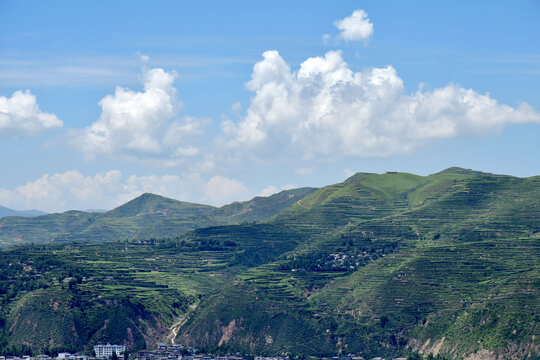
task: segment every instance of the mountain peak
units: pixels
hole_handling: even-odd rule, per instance
[[[156,198],[167,198],[165,197],[157,194],[151,193],[146,192],[142,194],[138,197],[134,199],[141,198],[145,199]]]
[[[453,166],[437,173],[435,174],[446,174],[467,175],[476,176],[481,175],[494,175],[494,174],[486,172],[463,168],[455,166]]]
[[[197,208],[214,208],[210,206],[191,203],[177,200],[151,193],[144,193],[139,196],[124,204],[106,213],[109,215],[118,216],[135,216],[141,214],[162,211],[178,212],[186,209]]]

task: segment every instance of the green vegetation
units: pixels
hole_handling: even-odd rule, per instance
[[[60,214],[50,214],[31,218],[12,216],[0,219],[0,247],[23,243],[39,243],[80,241],[91,242],[100,242],[130,239],[142,239],[172,237],[184,234],[195,229],[211,226],[233,224],[248,221],[259,221],[276,214],[283,209],[291,205],[316,189],[312,188],[300,188],[281,192],[269,197],[257,197],[247,202],[238,202],[218,208],[179,201],[152,194],[144,194],[123,205],[105,213],[90,213],[79,211],[70,211]]]
[[[405,352],[406,348],[446,354],[454,358],[482,350],[505,354],[510,358],[522,358],[538,353],[539,288],[540,177],[520,179],[449,168],[443,172],[426,177],[403,174],[357,174],[343,183],[330,186],[311,194],[267,222],[289,227],[310,237],[291,251],[285,252],[276,260],[246,271],[217,295],[204,299],[199,311],[192,313],[180,336],[180,341],[205,343],[209,346],[232,344],[244,351],[276,353],[290,351],[319,355],[358,352],[366,357],[378,355],[390,356]],[[237,307],[257,310],[230,312]]]
[[[150,346],[159,339],[171,339],[209,351],[240,351],[244,353],[322,355],[357,353],[365,357],[407,355],[412,359],[462,359],[475,352],[484,358],[531,359],[540,357],[540,293],[540,177],[516,178],[453,168],[425,177],[402,173],[382,174],[357,174],[343,182],[312,192],[282,194],[274,200],[279,206],[260,198],[211,211],[214,218],[228,219],[216,226],[202,227],[182,235],[160,238],[152,232],[163,224],[175,227],[172,217],[158,218],[144,229],[149,237],[119,236],[117,242],[22,245],[0,252],[1,348],[6,349],[29,346],[35,351],[61,346],[92,345],[97,341],[124,341],[132,349]],[[140,213],[121,208],[113,213],[121,222]],[[263,220],[230,226],[227,222]],[[148,212],[160,213],[160,204]],[[41,335],[25,339],[34,330]],[[76,336],[66,335],[75,328]]]
[[[224,251],[198,251],[189,248],[171,249],[162,246],[164,242],[148,241],[122,242],[91,245],[87,244],[20,246],[0,253],[1,278],[0,299],[3,311],[2,316],[3,332],[1,338],[5,353],[11,348],[24,345],[31,347],[34,352],[43,352],[52,347],[62,346],[72,350],[89,347],[98,342],[127,342],[130,348],[141,348],[154,345],[156,341],[168,331],[168,326],[188,311],[190,305],[196,305],[201,294],[214,290],[229,277],[234,274],[234,269],[227,266],[227,261],[234,255],[226,246]]]

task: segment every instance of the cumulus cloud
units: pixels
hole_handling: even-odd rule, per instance
[[[5,206],[20,209],[32,208],[50,212],[65,210],[72,208],[83,209],[108,207],[114,205],[114,197],[123,192],[121,181],[121,171],[111,171],[98,174],[92,177],[86,177],[76,170],[72,170],[63,173],[45,174],[38,179],[12,189],[0,188],[0,203]]]
[[[209,199],[212,204],[220,204],[222,205],[228,202],[243,200],[247,200],[250,194],[250,193],[243,183],[235,179],[231,179],[221,176],[214,176],[205,184],[205,197]]]
[[[540,113],[525,103],[515,107],[499,103],[488,94],[484,94],[452,84],[442,88],[406,94],[402,80],[392,66],[365,69],[361,72],[353,72],[343,59],[340,51],[330,51],[323,57],[312,57],[303,62],[297,72],[293,71],[276,50],[263,53],[263,59],[254,66],[251,80],[247,83],[247,87],[254,95],[245,116],[238,122],[227,120],[221,123],[226,145],[243,150],[258,151],[259,156],[273,156],[273,152],[304,158],[323,157],[331,158],[347,156],[364,157],[386,157],[410,152],[427,141],[480,133],[512,124],[531,122],[540,122]]]
[[[244,184],[237,180],[221,176],[215,176],[207,179],[197,173],[187,173],[180,175],[171,174],[159,176],[155,175],[143,176],[132,175],[125,178],[119,170],[112,170],[91,176],[85,176],[75,169],[63,173],[45,174],[38,179],[12,189],[0,188],[0,205],[18,209],[37,209],[49,212],[59,212],[71,209],[111,209],[128,201],[145,192],[149,192],[185,201],[216,205],[222,205],[231,201],[248,199],[250,193]]]
[[[63,122],[55,115],[41,111],[37,103],[36,98],[29,90],[23,91],[18,90],[14,92],[10,99],[4,96],[0,96],[0,137],[9,137],[18,138],[29,137],[45,130],[57,127],[63,127]]]
[[[176,119],[182,107],[182,103],[178,98],[177,89],[172,85],[177,74],[157,68],[144,71],[144,90],[139,92],[117,86],[114,94],[105,96],[98,104],[103,109],[100,118],[91,125],[82,130],[72,132],[72,142],[87,158],[92,159],[99,155],[125,155],[139,157],[186,157],[198,154],[199,149],[190,143],[190,138],[201,133],[208,120],[185,116],[182,120]]]
[[[369,38],[373,33],[373,25],[370,21],[367,14],[364,10],[358,9],[353,12],[352,15],[343,19],[335,21],[334,24],[341,31],[340,36],[344,39],[350,41],[356,41],[365,40]]]

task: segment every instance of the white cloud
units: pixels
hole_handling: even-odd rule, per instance
[[[12,189],[0,188],[0,205],[17,209],[37,209],[49,212],[59,212],[71,209],[111,209],[128,201],[145,192],[153,193],[185,201],[214,205],[222,205],[228,202],[247,199],[251,194],[242,182],[221,176],[217,176],[207,179],[196,173],[187,173],[180,175],[171,174],[159,176],[155,175],[124,177],[120,171],[112,170],[92,176],[85,176],[75,169],[63,173],[45,174],[38,179]]]
[[[63,122],[55,115],[41,111],[37,103],[36,98],[29,90],[23,91],[18,90],[13,93],[12,97],[8,98],[4,96],[0,96],[0,137],[11,137],[18,138],[29,137],[45,130],[57,127],[63,127]]]
[[[212,204],[216,204],[223,205],[229,202],[243,200],[248,200],[250,193],[244,184],[237,180],[228,178],[221,176],[214,176],[205,184],[205,197],[210,200]]]
[[[236,115],[239,115],[242,111],[242,104],[241,106],[240,102],[235,102],[231,107],[232,112]]]
[[[273,156],[277,153],[288,158],[308,158],[321,157],[332,158],[348,156],[361,157],[386,157],[410,152],[429,140],[458,137],[467,134],[478,134],[510,124],[533,122],[540,123],[540,113],[525,103],[516,107],[500,104],[488,94],[482,95],[471,89],[466,89],[454,84],[428,91],[419,90],[412,94],[406,94],[402,80],[392,66],[381,68],[368,68],[361,72],[353,72],[344,61],[340,51],[330,51],[323,57],[312,57],[303,62],[298,71],[293,72],[276,50],[263,53],[263,60],[255,64],[251,80],[247,84],[247,88],[255,93],[244,118],[237,122],[229,120],[222,122],[225,144],[244,152],[257,153],[260,157]]]
[[[200,150],[190,143],[192,137],[201,134],[208,120],[189,117],[178,120],[177,116],[182,106],[177,94],[177,90],[173,85],[176,74],[167,72],[159,67],[144,72],[144,91],[134,91],[121,87],[117,87],[114,94],[105,96],[99,103],[102,110],[100,118],[90,126],[82,130],[72,132],[72,142],[87,158],[92,159],[99,155],[125,155],[137,157],[171,157],[176,158],[196,155]]]
[[[335,21],[334,24],[341,32],[340,36],[347,40],[354,41],[365,40],[369,38],[373,33],[373,25],[370,21],[367,14],[364,10],[358,9],[353,12],[352,15],[343,19]]]
[[[123,192],[121,181],[122,177],[120,171],[110,171],[98,174],[93,177],[85,177],[75,169],[64,173],[46,174],[36,180],[17,187],[13,189],[6,189],[0,188],[0,203],[5,206],[20,209],[38,209],[50,212],[76,208],[80,209],[109,207],[115,205],[115,197]]]

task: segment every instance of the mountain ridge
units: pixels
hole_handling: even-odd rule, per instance
[[[307,187],[283,191],[267,197],[256,197],[251,200],[229,204],[219,208],[212,206],[181,201],[155,194],[145,193],[109,211],[91,213],[72,209],[62,213],[47,214],[33,218],[15,217],[0,219],[0,246],[7,246],[14,243],[29,242],[40,243],[54,241],[107,241],[130,238],[169,237],[178,236],[195,229],[215,225],[223,225],[246,221],[257,221],[273,215],[315,189]]]

